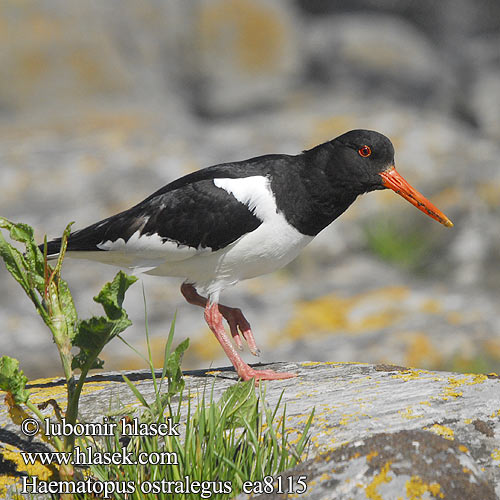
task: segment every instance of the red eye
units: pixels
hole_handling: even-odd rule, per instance
[[[367,157],[371,155],[371,149],[369,146],[365,145],[358,149],[358,153],[363,157]]]

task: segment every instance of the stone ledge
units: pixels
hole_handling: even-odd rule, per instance
[[[308,487],[301,499],[344,498],[444,498],[448,500],[470,498],[495,499],[500,491],[500,447],[498,438],[500,427],[500,381],[497,375],[463,374],[412,369],[399,366],[352,363],[303,362],[299,363],[276,363],[270,366],[277,370],[298,372],[298,378],[281,381],[267,382],[266,400],[271,406],[275,405],[283,390],[291,441],[296,433],[301,431],[311,410],[315,407],[315,416],[311,429],[311,442],[308,460],[283,476],[306,474]],[[137,400],[123,381],[119,371],[92,375],[85,387],[81,405],[80,420],[88,422],[100,421],[101,416],[121,405],[137,406]],[[213,383],[215,399],[237,378],[231,367],[185,372],[186,388],[194,396]],[[41,402],[53,398],[64,408],[64,381],[55,379],[44,379],[31,382],[33,402]],[[35,443],[22,439],[3,406],[0,410],[1,442],[32,449]],[[149,371],[125,372],[147,399],[152,399],[153,389]]]

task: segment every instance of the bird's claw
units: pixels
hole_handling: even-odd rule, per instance
[[[243,344],[241,338],[242,335],[248,346],[251,353],[255,356],[260,356],[260,351],[256,344],[250,325],[239,308],[235,308],[219,305],[219,311],[226,320],[229,326],[231,334],[237,347],[240,351],[243,350]]]

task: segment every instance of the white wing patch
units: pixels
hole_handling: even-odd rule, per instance
[[[268,178],[263,176],[251,176],[243,178],[217,178],[213,180],[215,186],[224,190],[231,194],[240,202],[246,205],[252,213],[262,220],[267,220],[272,217],[277,213],[277,208],[275,200],[270,187],[270,182]]]
[[[107,252],[94,252],[96,260],[125,267],[136,268],[148,268],[155,267],[166,262],[177,262],[182,261],[200,253],[199,249],[179,244],[174,241],[165,240],[157,234],[147,235],[141,235],[138,229],[126,242],[122,237],[114,241],[109,240],[97,244],[98,248]],[[74,257],[79,257],[78,252],[74,252]]]

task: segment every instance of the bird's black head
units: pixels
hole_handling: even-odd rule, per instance
[[[386,136],[374,131],[360,129],[350,131],[334,139],[307,152],[313,155],[313,162],[317,164],[324,174],[332,192],[339,199],[351,197],[350,205],[359,194],[379,189],[389,188],[404,198],[420,210],[449,228],[453,225],[451,221],[420,193],[413,188],[408,183],[396,170],[394,164],[394,148],[391,142]]]
[[[330,141],[330,145],[333,146],[334,170],[337,170],[334,174],[335,178],[344,177],[360,193],[380,189],[384,189],[383,180],[380,174],[385,171],[394,167],[394,148],[391,142],[386,136],[374,131],[360,129],[350,131]]]

